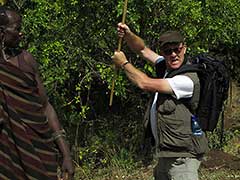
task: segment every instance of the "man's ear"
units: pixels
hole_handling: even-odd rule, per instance
[[[160,48],[159,51],[159,55],[164,56],[163,49]]]
[[[9,22],[9,20],[5,10],[1,9],[0,10],[0,26],[6,26]]]
[[[4,38],[4,28],[3,30],[0,26],[0,42],[2,42]]]
[[[186,53],[187,49],[187,45],[184,45],[184,55]]]

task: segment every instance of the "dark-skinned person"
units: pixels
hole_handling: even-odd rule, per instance
[[[15,11],[4,7],[0,7],[0,103],[0,179],[9,180],[55,180],[59,179],[64,180],[69,179],[73,179],[74,171],[74,167],[70,152],[69,146],[65,138],[66,134],[59,121],[56,113],[49,101],[43,86],[38,69],[38,64],[32,55],[26,50],[20,49],[19,44],[23,34],[20,32],[22,19],[20,15]],[[61,168],[61,176],[58,172],[59,165]]]
[[[197,74],[193,72],[177,75],[170,78],[168,77],[168,73],[177,69],[188,62],[185,56],[187,48],[184,37],[177,31],[168,31],[160,35],[158,41],[160,52],[159,54],[155,52],[145,45],[145,41],[134,33],[133,33],[127,25],[122,23],[119,23],[117,28],[119,37],[124,38],[129,48],[143,58],[151,63],[158,68],[159,74],[162,74],[162,77],[153,78],[136,68],[133,64],[128,61],[123,51],[115,51],[112,59],[116,66],[123,69],[130,81],[144,91],[154,92],[154,96],[149,114],[150,116],[150,126],[155,142],[155,156],[158,162],[154,169],[154,176],[155,180],[198,180],[198,170],[204,155],[208,150],[208,141],[203,131],[200,136],[195,136],[192,131],[191,122],[191,118],[193,115],[189,109],[185,104],[184,101],[191,99],[192,107],[196,108],[199,100],[200,92],[200,86]]]

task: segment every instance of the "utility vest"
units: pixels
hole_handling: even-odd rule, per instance
[[[200,85],[198,77],[196,73],[185,73],[185,75],[191,78],[194,83],[194,90],[192,98],[183,98],[178,100],[171,95],[159,93],[159,96],[157,102],[157,124],[158,130],[157,128],[159,142],[156,146],[157,150],[157,155],[160,157],[194,157],[202,155],[208,151],[208,142],[204,132],[202,136],[193,136],[191,128],[191,119],[192,113],[197,106],[199,100],[200,90]],[[191,102],[191,104],[188,103]]]

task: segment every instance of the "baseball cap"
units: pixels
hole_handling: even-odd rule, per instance
[[[177,43],[184,42],[184,37],[179,33],[181,32],[175,31],[168,31],[164,33],[160,36],[159,41],[160,47],[162,47],[167,44],[170,43]]]

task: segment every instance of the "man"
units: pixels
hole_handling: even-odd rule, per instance
[[[142,57],[156,65],[158,73],[156,74],[163,74],[163,77],[155,78],[148,77],[147,75],[134,67],[127,59],[123,52],[115,52],[112,58],[115,64],[123,69],[130,80],[140,88],[145,91],[149,91],[155,93],[150,115],[151,129],[155,140],[155,144],[157,152],[156,154],[159,159],[158,163],[154,170],[154,176],[156,180],[198,180],[198,171],[202,157],[208,150],[207,140],[204,133],[200,136],[194,136],[192,132],[191,125],[192,109],[195,110],[199,101],[200,89],[199,80],[196,73],[187,73],[168,78],[172,71],[181,68],[184,64],[188,63],[184,57],[187,49],[184,39],[180,33],[176,31],[169,31],[161,35],[159,39],[160,55],[159,55],[147,47],[142,39],[133,33],[126,24],[118,23],[118,31],[119,37],[123,37],[127,44],[131,49]],[[191,109],[186,104],[186,102],[190,102],[191,99]]]
[[[21,25],[21,17],[15,11],[0,7],[0,179],[11,180],[25,180],[29,179],[48,180],[57,180],[58,156],[60,150],[62,159],[62,175],[61,179],[73,179],[74,169],[69,148],[64,138],[65,133],[60,124],[54,109],[49,102],[39,75],[37,63],[29,52],[19,49],[18,45],[22,35],[20,31]]]

